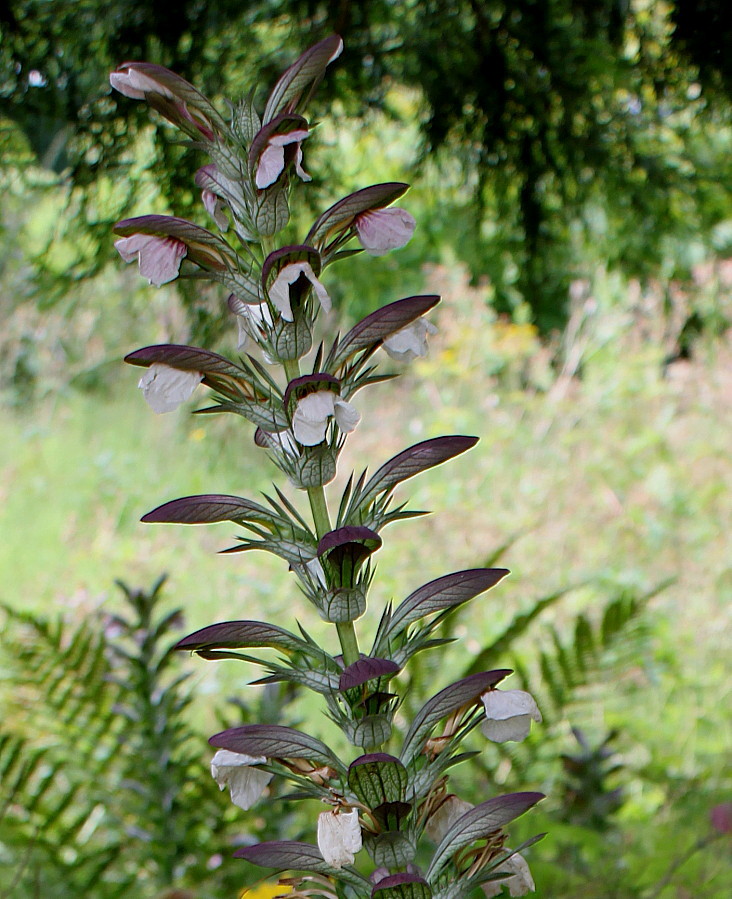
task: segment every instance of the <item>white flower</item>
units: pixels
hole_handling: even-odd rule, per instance
[[[329,418],[334,417],[339,429],[346,434],[354,430],[360,420],[360,414],[351,404],[340,398],[330,390],[320,390],[305,396],[299,400],[292,419],[292,429],[295,437],[300,444],[307,446],[314,446],[324,441]]]
[[[504,691],[496,689],[486,692],[481,697],[485,708],[486,718],[481,727],[482,732],[489,740],[501,743],[509,741],[522,741],[529,733],[532,719],[537,722],[542,722],[542,716],[532,696],[528,692],[517,690],[508,690]]]
[[[339,868],[354,862],[355,853],[362,849],[362,839],[357,810],[353,808],[351,811],[337,813],[329,811],[321,813],[318,818],[317,833],[317,841],[319,849],[326,863],[335,868]]]
[[[110,74],[109,79],[111,86],[127,97],[134,99],[145,99],[146,94],[156,94],[171,99],[175,99],[171,91],[155,79],[134,68],[134,64],[122,65],[122,71],[115,71]]]
[[[371,210],[359,214],[354,221],[359,240],[368,254],[375,256],[383,255],[389,251],[404,246],[411,238],[416,226],[416,222],[412,215],[405,210],[397,207],[392,208]]]
[[[274,323],[267,303],[255,304],[242,304],[237,307],[238,341],[236,347],[240,349],[246,346],[250,336],[257,342],[262,334]]]
[[[497,870],[511,872],[513,876],[501,881],[490,881],[482,885],[482,889],[487,899],[501,894],[503,884],[508,885],[510,897],[519,897],[535,891],[535,884],[526,861],[519,853],[515,853],[504,861],[499,863]]]
[[[178,277],[181,261],[187,252],[186,244],[174,237],[162,237],[143,234],[135,234],[118,239],[114,244],[124,261],[128,263],[138,259],[140,272],[150,283],[158,287]]]
[[[389,357],[397,361],[408,362],[417,357],[427,356],[428,347],[427,336],[437,333],[437,328],[430,322],[421,317],[385,338],[383,342],[383,347]]]
[[[301,142],[309,136],[308,129],[298,129],[285,134],[276,134],[269,138],[266,147],[260,156],[255,177],[255,182],[258,189],[263,189],[274,183],[285,168],[285,145],[296,144],[295,160],[295,173],[304,181],[312,180],[310,175],[305,172],[301,165],[303,156]]]
[[[307,261],[288,263],[280,271],[269,289],[269,296],[272,303],[279,310],[283,320],[290,321],[294,319],[291,307],[289,289],[303,274],[310,282],[325,312],[329,312],[331,308],[330,298],[325,288],[315,275],[312,268]]]
[[[271,773],[260,770],[252,766],[266,762],[266,757],[252,757],[245,754],[220,749],[215,754],[211,762],[211,774],[222,790],[228,785],[233,803],[243,809],[247,810],[258,800],[273,777]]]
[[[172,411],[189,398],[203,378],[203,374],[196,371],[183,371],[161,363],[153,363],[147,370],[138,382],[138,386],[143,392],[143,396],[154,412],[159,414]]]
[[[470,803],[460,799],[451,793],[427,820],[424,833],[435,843],[440,843],[447,832],[457,819],[475,807]]]

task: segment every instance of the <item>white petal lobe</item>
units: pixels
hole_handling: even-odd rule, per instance
[[[357,809],[347,812],[334,813],[329,811],[322,813],[318,816],[317,837],[318,847],[325,861],[335,869],[354,862],[355,855],[362,847],[362,840]]]
[[[160,414],[172,411],[189,398],[203,378],[201,372],[189,371],[182,371],[160,363],[155,363],[150,366],[139,381],[138,386],[143,392],[143,396],[154,412]]]
[[[228,785],[230,791],[232,802],[241,808],[247,810],[258,800],[274,775],[251,766],[267,762],[265,757],[252,757],[242,753],[237,753],[226,750],[218,750],[211,761],[211,771],[212,775],[222,790]]]

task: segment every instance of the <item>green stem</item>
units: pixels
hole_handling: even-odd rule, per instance
[[[300,375],[300,371],[299,360],[295,359],[296,360],[288,360],[283,362],[283,366],[288,383]]]
[[[326,501],[324,487],[307,488],[309,499],[317,534],[319,538],[331,530],[331,523]],[[357,661],[360,657],[358,642],[353,622],[337,622],[336,627],[342,651],[344,663],[347,666]]]
[[[308,495],[317,535],[319,539],[332,529],[325,494],[324,487],[318,487],[308,488]],[[345,666],[355,663],[360,657],[360,652],[353,622],[335,623],[342,651]],[[299,360],[288,360],[283,363],[285,374],[289,382],[300,375]]]

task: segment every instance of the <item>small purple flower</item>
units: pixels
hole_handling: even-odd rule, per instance
[[[710,810],[710,820],[714,829],[721,833],[732,833],[732,802],[724,802],[716,805]]]
[[[179,273],[181,261],[187,252],[186,243],[173,237],[162,237],[139,233],[118,239],[114,244],[124,261],[128,263],[138,259],[140,273],[147,278],[149,283],[158,287],[177,278]]]
[[[355,219],[355,225],[359,240],[368,254],[375,256],[383,255],[389,251],[404,246],[411,238],[416,226],[416,222],[412,215],[405,210],[398,207],[368,210],[359,214]]]
[[[288,161],[287,156],[292,156],[296,174],[304,181],[311,181],[311,177],[302,167],[303,152],[301,144],[309,135],[309,131],[304,128],[281,134],[274,134],[268,139],[267,144],[259,159],[256,172],[255,182],[258,189],[263,189],[275,183],[285,168]],[[287,152],[285,148],[290,148]]]

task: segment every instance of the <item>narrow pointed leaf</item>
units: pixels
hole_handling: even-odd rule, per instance
[[[263,120],[268,122],[286,108],[293,109],[297,107],[300,98],[305,89],[312,85],[316,85],[322,78],[329,63],[340,54],[343,44],[342,39],[337,35],[331,35],[308,49],[286,70],[276,83],[271,92],[265,108]]]
[[[499,829],[521,815],[545,797],[541,792],[522,792],[497,797],[480,804],[457,819],[448,830],[435,851],[432,861],[426,875],[428,880],[433,881],[455,852]]]
[[[470,569],[447,575],[432,581],[415,591],[395,608],[379,648],[380,652],[385,649],[385,640],[394,637],[415,621],[430,614],[459,606],[492,587],[510,572],[506,569]]]
[[[478,700],[482,693],[494,686],[511,673],[509,668],[478,673],[462,679],[448,686],[434,696],[416,713],[405,739],[401,754],[402,762],[407,766],[421,750],[425,741],[438,721],[465,705]]]
[[[326,745],[315,738],[292,728],[276,725],[261,725],[253,724],[233,728],[212,736],[208,741],[212,746],[246,754],[254,757],[263,756],[267,758],[301,758],[316,761],[322,764],[328,764],[342,771],[343,766]]]
[[[340,200],[328,209],[316,220],[306,238],[305,243],[314,244],[319,241],[327,242],[335,231],[346,231],[358,214],[374,209],[380,209],[389,205],[405,193],[409,187],[407,183],[389,182],[370,186],[357,191]]]
[[[252,380],[243,369],[218,354],[201,348],[183,345],[164,344],[142,348],[127,355],[123,360],[129,364],[146,367],[156,363],[164,364],[183,371],[197,371],[203,374],[221,375],[228,376],[249,382]]]
[[[361,892],[368,882],[349,865],[336,870],[326,863],[316,845],[293,841],[269,841],[238,849],[233,857],[242,858],[255,865],[280,871],[306,871],[328,875],[335,875],[341,880],[354,886]]]
[[[403,451],[380,467],[366,484],[359,498],[359,505],[363,505],[375,497],[378,493],[391,489],[401,482],[413,476],[445,462],[473,447],[478,441],[478,437],[460,436],[455,435],[436,438],[421,442]]]
[[[173,648],[177,650],[192,650],[233,649],[249,647],[271,647],[287,652],[302,651],[303,647],[309,648],[302,640],[286,630],[263,622],[247,620],[223,622],[205,627],[183,638]]]
[[[141,520],[147,523],[203,524],[230,521],[237,523],[244,521],[251,521],[269,524],[273,523],[273,515],[269,510],[258,504],[237,496],[212,494],[185,497],[168,502],[147,513]]]
[[[364,318],[349,331],[338,344],[330,364],[334,370],[355,353],[379,342],[422,316],[440,301],[440,297],[436,295],[425,295],[405,298],[384,306]]]

